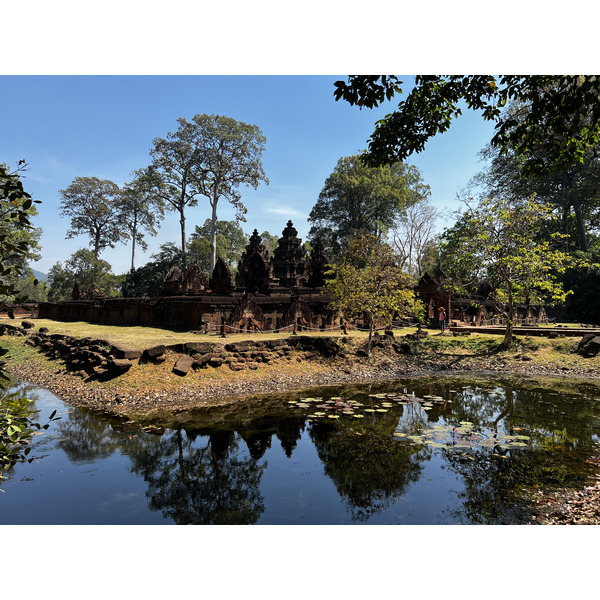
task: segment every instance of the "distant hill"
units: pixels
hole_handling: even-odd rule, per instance
[[[43,282],[47,281],[48,275],[39,271],[35,270],[36,269],[31,269],[34,275],[39,281]]]

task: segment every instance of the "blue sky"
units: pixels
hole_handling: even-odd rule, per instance
[[[310,229],[306,219],[337,159],[363,151],[377,119],[394,109],[395,101],[375,110],[361,110],[333,99],[334,82],[349,73],[597,73],[595,37],[582,30],[581,10],[592,19],[589,4],[574,0],[566,12],[549,5],[541,14],[537,6],[506,0],[500,9],[469,0],[456,6],[436,0],[421,6],[375,1],[363,6],[340,0],[308,0],[300,6],[267,0],[250,3],[233,0],[212,4],[175,0],[163,3],[128,0],[106,0],[101,6],[69,0],[31,0],[3,7],[3,57],[0,67],[0,160],[13,166],[23,157],[31,165],[25,181],[26,189],[42,202],[36,224],[43,229],[43,258],[33,267],[45,272],[56,262],[66,260],[76,249],[88,246],[87,238],[64,239],[70,223],[59,215],[59,190],[67,187],[76,176],[93,176],[125,184],[134,170],[149,165],[152,140],[178,128],[176,120],[203,113],[225,115],[259,126],[268,139],[262,161],[271,185],[240,189],[248,214],[242,229],[250,234],[254,228],[279,235],[290,218],[305,240]],[[437,208],[457,208],[456,195],[482,167],[477,154],[491,139],[493,126],[478,114],[466,112],[446,133],[429,141],[424,152],[408,160],[419,168]],[[168,213],[156,238],[147,238],[150,250],[136,255],[136,266],[144,264],[163,242],[180,240],[177,214]],[[130,247],[122,245],[101,254],[117,274],[128,270]],[[188,233],[209,217],[208,203],[203,200],[187,214]],[[218,218],[231,219],[234,213],[222,202]]]
[[[59,215],[60,192],[78,176],[106,178],[120,185],[130,181],[133,170],[149,165],[153,137],[162,137],[177,128],[177,117],[189,119],[196,114],[222,114],[260,127],[267,138],[262,164],[271,183],[255,189],[241,187],[242,199],[248,210],[244,231],[251,233],[254,228],[279,235],[290,218],[304,240],[310,227],[306,220],[326,179],[340,158],[363,150],[376,120],[393,109],[395,102],[374,110],[359,109],[333,99],[334,82],[344,76],[292,75],[82,76],[0,76],[0,86],[11,93],[0,93],[0,158],[12,166],[23,157],[30,164],[24,186],[41,203],[35,223],[44,230],[41,241],[43,258],[31,266],[46,273],[55,262],[65,260],[74,251],[89,244],[85,236],[65,240],[69,220]],[[408,162],[417,166],[431,188],[433,201],[438,208],[456,208],[456,194],[482,166],[476,154],[491,138],[492,125],[483,121],[479,115],[466,112],[447,133],[431,141],[423,153],[412,157]],[[149,252],[136,254],[136,266],[143,265],[162,242],[179,242],[179,225],[176,213],[168,212],[156,237],[147,237]],[[129,246],[121,245],[100,255],[111,264],[115,273],[125,272],[130,265]],[[207,200],[200,198],[199,205],[186,214],[188,233],[211,216]],[[219,206],[219,219],[233,219],[234,212],[224,200]]]

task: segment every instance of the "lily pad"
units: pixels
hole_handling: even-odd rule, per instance
[[[431,447],[438,448],[442,448],[446,447],[446,445],[441,443],[432,441],[427,439],[425,443]]]
[[[364,415],[360,414],[354,414],[353,417],[356,418],[364,418]]]

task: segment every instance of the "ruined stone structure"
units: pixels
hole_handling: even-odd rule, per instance
[[[417,285],[416,294],[425,304],[428,318],[431,324],[437,323],[438,309],[443,306],[446,310],[448,324],[475,325],[479,326],[486,325],[504,324],[490,295],[491,290],[482,285],[477,294],[470,296],[464,296],[452,295],[447,288],[448,276],[439,268],[433,275],[425,273]],[[517,304],[516,309],[516,316],[517,322],[526,324],[547,323],[548,319],[544,307],[524,304]]]
[[[324,283],[327,260],[322,245],[317,244],[308,257],[293,225],[289,220],[273,256],[269,260],[258,231],[254,231],[239,262],[235,282],[227,265],[222,259],[218,259],[210,278],[194,263],[185,271],[174,265],[164,277],[163,285],[158,298],[126,298],[78,297],[69,302],[39,304],[39,317],[63,320],[80,320],[98,323],[161,326],[202,331],[220,329],[224,323],[229,326],[229,331],[267,331],[283,329],[297,323],[300,328],[322,329],[333,326],[336,317],[327,307],[330,298],[320,292]]]

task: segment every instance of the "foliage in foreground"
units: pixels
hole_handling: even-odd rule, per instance
[[[9,315],[13,314],[10,304],[22,304],[27,298],[19,292],[18,279],[26,273],[26,263],[38,248],[37,243],[39,236],[39,231],[34,229],[31,223],[31,217],[36,213],[33,205],[40,201],[34,201],[24,189],[18,172],[27,166],[22,160],[17,171],[11,172],[5,165],[0,163],[0,310],[8,310]]]
[[[47,430],[51,421],[61,419],[55,416],[57,411],[52,412],[47,423],[41,424],[34,420],[38,411],[33,408],[33,400],[25,396],[22,389],[14,390],[6,387],[0,391],[0,481],[5,478],[4,473],[14,466],[18,462],[32,462],[34,458],[28,458],[31,451],[29,444],[33,436],[42,430]]]

